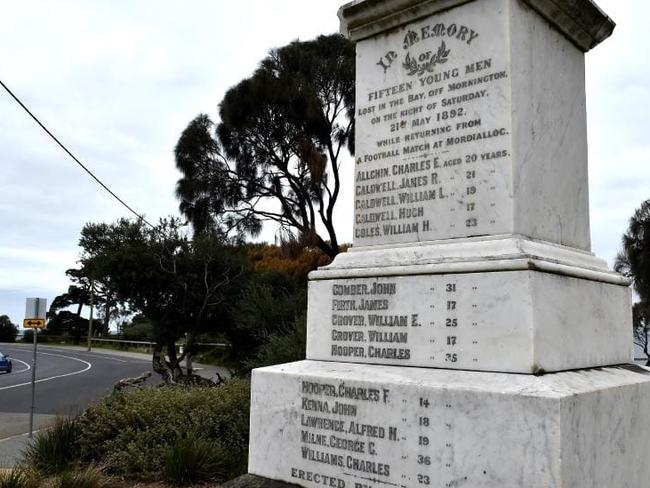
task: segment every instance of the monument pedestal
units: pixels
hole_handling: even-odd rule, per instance
[[[650,408],[650,370],[633,365],[556,373],[542,376],[304,361],[254,370],[253,379],[249,473],[310,487],[358,488],[388,486],[396,487],[547,488],[642,488],[650,478],[650,465],[644,460],[650,449],[646,415]]]
[[[307,360],[253,371],[249,473],[308,487],[361,488],[641,488],[648,485],[650,466],[644,458],[650,450],[650,430],[644,417],[650,408],[650,370],[624,364],[632,359],[630,283],[590,252],[584,76],[584,53],[610,35],[615,24],[590,0],[356,0],[340,9],[343,33],[357,43],[354,247],[309,277]]]
[[[361,248],[339,255],[331,265],[310,274],[308,318],[307,358],[321,360],[536,374],[625,363],[632,359],[631,308],[628,280],[608,270],[606,264],[590,253],[521,237],[503,236],[497,238],[461,239],[383,249]]]

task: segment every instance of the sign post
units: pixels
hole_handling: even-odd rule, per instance
[[[47,301],[45,298],[26,298],[26,307],[25,318],[23,322],[23,328],[33,330],[33,353],[32,370],[31,393],[31,402],[29,426],[29,438],[33,437],[33,426],[35,402],[36,365],[37,361],[37,340],[38,330],[45,328],[46,309]]]
[[[93,317],[94,305],[94,283],[91,277],[90,284],[90,311],[89,322],[87,342],[87,351],[89,352],[91,351],[92,341]]]

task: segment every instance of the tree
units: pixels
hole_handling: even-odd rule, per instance
[[[182,133],[175,150],[176,165],[183,175],[176,185],[181,211],[192,224],[196,232],[219,232],[225,235],[258,235],[265,220],[279,224],[283,240],[316,247],[332,258],[339,252],[339,244],[332,218],[341,187],[340,175],[341,153],[346,146],[353,153],[355,57],[353,44],[339,35],[330,35],[307,42],[296,42],[272,51],[262,62],[254,74],[229,90],[220,105],[220,122],[216,127],[206,114],[198,115]]]
[[[635,212],[629,222],[628,230],[623,236],[623,251],[618,253],[615,264],[615,270],[632,279],[634,288],[643,302],[650,302],[650,200],[646,200]]]
[[[634,342],[644,353],[647,359],[646,366],[650,366],[650,310],[647,303],[643,302],[634,303],[633,310],[633,332]]]
[[[245,286],[241,289],[238,299],[232,302],[230,317],[230,326],[226,332],[228,339],[231,344],[231,359],[237,362],[247,362],[259,353],[261,347],[269,341],[272,336],[284,335],[295,330],[294,324],[299,316],[303,316],[307,307],[307,291],[304,281],[293,278],[287,274],[275,272],[258,272],[250,275]]]
[[[18,329],[16,325],[11,322],[10,318],[6,315],[0,315],[0,342],[6,342],[11,343],[15,342],[18,333]]]
[[[72,337],[75,344],[78,344],[83,336],[88,334],[89,321],[81,316],[83,307],[89,303],[90,299],[90,294],[89,285],[83,286],[77,284],[69,286],[68,291],[54,298],[48,312],[48,323],[47,328],[44,332],[48,335],[61,336],[63,335]],[[74,277],[75,281],[79,282],[83,281],[79,275],[79,270],[67,270],[66,273],[69,277]],[[68,310],[71,307],[75,307],[75,312]],[[87,279],[85,283],[89,283]]]
[[[632,279],[634,288],[639,297],[639,302],[634,305],[633,314],[633,326],[635,343],[642,348],[648,359],[648,365],[650,365],[650,359],[648,339],[648,334],[650,326],[650,200],[645,200],[630,219],[628,230],[623,236],[623,249],[617,256],[614,268],[618,272]]]
[[[129,341],[152,341],[155,339],[154,332],[152,325],[148,319],[141,315],[137,315],[132,318],[132,320],[122,325],[121,329],[122,329],[120,336],[121,339]]]
[[[48,336],[66,336],[72,338],[74,344],[79,344],[83,338],[87,336],[89,325],[89,320],[76,314],[68,310],[62,310],[48,314],[48,322],[47,327],[44,332]]]
[[[95,280],[109,284],[115,300],[127,304],[131,311],[142,314],[151,324],[154,341],[153,368],[168,383],[185,382],[192,372],[185,374],[179,364],[193,353],[196,336],[204,331],[223,328],[223,306],[227,301],[229,289],[242,274],[243,264],[239,257],[213,235],[203,234],[191,240],[183,233],[179,222],[174,219],[163,221],[153,230],[142,222],[122,219],[113,224],[87,224],[81,231],[81,270],[91,273]],[[187,345],[182,355],[177,355],[176,344],[183,337]]]
[[[50,314],[56,313],[60,310],[66,309],[72,306],[76,306],[76,310],[75,315],[80,316],[84,305],[88,304],[90,300],[89,286],[70,285],[68,291],[54,298],[49,310]],[[66,273],[70,277],[73,273],[78,274],[80,270],[67,270]]]

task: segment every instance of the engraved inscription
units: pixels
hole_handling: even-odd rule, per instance
[[[301,406],[300,423],[300,457],[309,463],[330,465],[354,472],[370,474],[383,477],[389,477],[391,473],[391,464],[386,460],[378,460],[378,444],[383,441],[398,441],[397,427],[374,422],[370,423],[359,415],[360,406],[364,403],[377,404],[389,402],[390,390],[385,388],[371,388],[346,384],[345,382],[329,383],[301,380],[299,386]]]
[[[309,359],[464,369],[480,369],[489,370],[497,366],[499,358],[491,354],[492,348],[483,349],[483,344],[500,344],[506,350],[527,351],[526,335],[511,333],[526,326],[531,320],[525,296],[527,274],[515,272],[496,272],[488,274],[465,274],[363,278],[318,281],[311,284],[309,309],[308,354]]]
[[[451,482],[455,470],[454,459],[454,400],[450,398],[433,400],[425,394],[405,395],[401,388],[389,387],[380,384],[372,386],[357,382],[351,384],[341,380],[302,379],[294,380],[299,401],[299,422],[293,427],[299,431],[291,458],[301,460],[299,466],[290,466],[291,478],[340,488],[350,486],[357,488],[387,485],[400,487],[427,486],[442,480],[448,480],[436,486],[455,486]],[[434,466],[439,463],[441,459],[445,466],[442,472]],[[395,457],[396,450],[403,453],[400,457]]]
[[[506,232],[512,224],[509,218],[511,206],[510,160],[511,156],[508,53],[505,39],[499,36],[498,24],[488,32],[468,20],[461,23],[451,11],[411,25],[384,38],[360,43],[359,48],[364,55],[359,58],[357,70],[357,125],[354,240],[356,245],[394,243],[491,234]]]

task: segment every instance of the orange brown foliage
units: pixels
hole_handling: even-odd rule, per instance
[[[276,272],[285,274],[297,279],[306,279],[309,272],[319,267],[328,265],[331,261],[330,258],[318,249],[312,248],[305,248],[298,250],[293,250],[289,251],[279,246],[261,244],[257,245],[252,245],[248,247],[247,254],[254,271],[263,272]],[[343,247],[342,252],[347,248]]]

